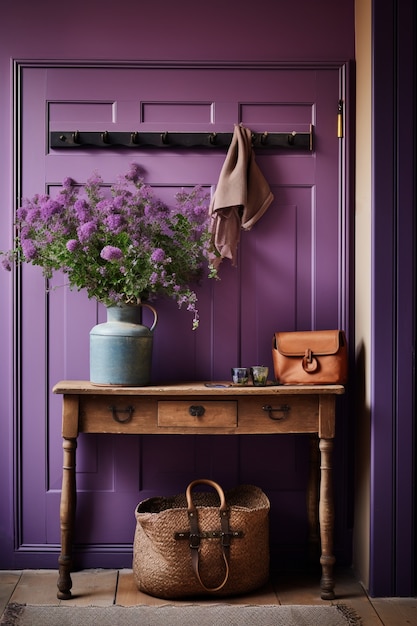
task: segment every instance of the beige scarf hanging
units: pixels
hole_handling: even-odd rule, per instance
[[[234,266],[236,264],[237,250],[240,238],[240,229],[249,230],[257,222],[269,207],[274,198],[267,182],[256,163],[252,144],[251,131],[241,125],[235,125],[232,140],[225,161],[221,170],[216,190],[210,205],[210,214],[213,219],[211,231],[212,235],[212,245],[216,252],[212,260],[215,267],[219,266],[223,258],[229,258]]]

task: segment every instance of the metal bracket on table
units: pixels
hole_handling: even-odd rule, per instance
[[[118,408],[114,406],[109,406],[109,409],[112,413],[113,420],[119,423],[125,423],[129,422],[132,418],[134,411],[134,407],[132,406],[128,406],[127,408],[123,409]],[[122,413],[127,414],[127,417],[123,418],[120,417],[119,414],[124,414]]]
[[[189,410],[189,414],[194,417],[201,417],[204,415],[205,411],[205,407],[201,405],[190,405]]]
[[[285,419],[287,417],[291,407],[287,405],[282,405],[277,407],[273,407],[270,405],[265,405],[261,408],[266,412],[267,412],[270,419],[277,421]],[[274,413],[279,413],[279,415],[274,415]]]

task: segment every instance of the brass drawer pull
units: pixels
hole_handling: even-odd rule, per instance
[[[191,405],[189,408],[189,414],[194,417],[201,417],[204,415],[205,411],[205,407],[201,405]]]
[[[109,410],[113,412],[112,413],[113,420],[119,423],[125,423],[129,422],[132,418],[134,412],[134,408],[133,406],[129,406],[125,409],[121,409],[114,406],[109,406]],[[118,416],[122,413],[127,413],[127,417],[123,418],[122,418]]]
[[[281,420],[285,419],[287,417],[287,413],[289,412],[291,407],[288,405],[283,405],[275,408],[270,405],[265,405],[261,408],[267,412],[270,419],[278,421]],[[281,414],[281,415],[274,416],[272,413],[277,412]]]

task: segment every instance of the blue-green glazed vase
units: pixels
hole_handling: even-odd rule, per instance
[[[107,321],[93,327],[90,332],[90,380],[93,384],[102,385],[127,386],[145,386],[150,384],[153,342],[153,331],[157,323],[157,314],[154,308],[146,303],[134,305],[118,305],[107,307]],[[154,318],[150,328],[142,324],[142,307],[150,309],[153,314]]]

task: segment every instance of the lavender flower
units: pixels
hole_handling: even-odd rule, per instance
[[[156,248],[152,253],[150,258],[152,262],[157,263],[161,263],[164,261],[165,257],[166,256],[164,251],[160,248]]]
[[[64,189],[70,189],[73,187],[74,183],[73,179],[69,178],[71,177],[66,177],[63,181],[63,185]]]
[[[117,214],[111,214],[104,220],[106,225],[107,225],[109,232],[116,233],[120,232],[120,230],[123,226],[123,219],[121,215]]]
[[[41,210],[39,206],[35,205],[28,210],[25,219],[25,221],[27,225],[36,225],[37,221],[40,219],[41,215]]]
[[[125,176],[126,180],[130,180],[135,183],[139,181],[140,179],[140,169],[138,165],[136,164],[132,164],[129,171],[128,172]]]
[[[98,202],[96,206],[97,211],[101,212],[105,214],[106,214],[112,211],[113,205],[111,199],[103,199]]]
[[[77,240],[75,239],[71,239],[67,241],[66,246],[66,247],[68,251],[73,252],[77,249],[79,244]]]
[[[113,206],[115,210],[121,210],[123,209],[125,204],[128,200],[130,196],[130,194],[124,193],[123,194],[116,196],[113,200]]]
[[[12,262],[13,260],[9,254],[5,254],[1,256],[1,264],[4,270],[5,269],[7,271],[11,271],[12,269]]]
[[[78,199],[74,204],[74,210],[77,218],[81,223],[84,222],[88,221],[89,215],[89,208],[88,204],[85,199]]]
[[[90,221],[83,224],[81,224],[77,230],[78,237],[80,242],[83,243],[87,242],[90,238],[96,231],[97,230],[97,226],[94,222]]]
[[[10,270],[13,263],[27,262],[41,267],[45,276],[51,277],[56,270],[65,271],[70,287],[86,290],[88,296],[108,305],[164,295],[174,298],[179,307],[184,306],[193,314],[193,329],[198,326],[197,296],[191,285],[202,277],[204,265],[208,266],[208,278],[217,275],[210,265],[209,198],[203,187],[180,191],[176,196],[176,206],[170,207],[156,198],[152,188],[144,183],[139,166],[134,163],[124,176],[119,176],[110,189],[105,186],[99,174],[94,172],[84,186],[79,186],[69,177],[65,178],[60,192],[54,198],[47,194],[36,194],[32,199],[25,199],[16,213],[17,236],[15,249],[8,252],[0,252],[0,262],[3,269]]]
[[[107,245],[102,249],[100,253],[100,257],[108,261],[112,261],[121,259],[123,256],[123,251],[118,248],[113,246]]]
[[[26,261],[32,261],[36,258],[37,252],[36,248],[32,240],[28,239],[22,239],[21,241],[21,245],[22,251]]]
[[[49,199],[42,205],[41,216],[43,220],[47,221],[53,217],[57,213],[61,210],[61,204],[55,200]]]

